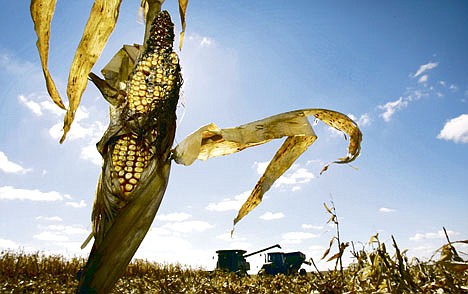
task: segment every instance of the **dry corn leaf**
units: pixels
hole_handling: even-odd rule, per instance
[[[79,44],[73,61],[70,70],[68,82],[67,93],[69,101],[69,105],[65,116],[63,129],[64,133],[60,140],[60,144],[64,141],[74,119],[75,113],[80,103],[82,95],[87,85],[89,73],[100,55],[109,37],[115,26],[118,17],[121,0],[95,0],[81,40]]]
[[[173,158],[178,164],[190,165],[197,159],[204,160],[213,157],[231,154],[247,148],[265,143],[273,139],[288,137],[272,160],[249,197],[243,205],[234,221],[234,225],[238,222],[261,202],[264,194],[271,186],[315,140],[316,136],[307,118],[312,115],[329,125],[347,134],[350,139],[347,156],[339,159],[333,163],[348,163],[354,160],[359,154],[362,135],[356,123],[344,114],[330,110],[322,109],[303,109],[280,114],[234,128],[220,129],[214,124],[206,125],[190,135],[179,144],[173,151]],[[322,171],[327,170],[328,164]]]
[[[214,157],[232,154],[247,148],[265,143],[273,139],[277,139],[286,136],[316,136],[307,119],[304,115],[294,113],[290,112],[277,115],[253,122],[234,128],[221,129],[214,124],[210,124],[202,127],[190,135],[177,145],[173,152],[173,158],[178,164],[191,165],[196,159],[205,160]]]
[[[325,251],[322,256],[321,259],[322,260],[328,255],[333,245],[336,238],[337,237],[332,237],[329,242],[329,246]]]
[[[108,63],[101,71],[107,83],[114,88],[117,89],[121,88],[119,83],[124,83],[129,80],[130,74],[138,57],[140,50],[140,46],[136,44],[134,45],[124,45],[113,57]]]
[[[333,215],[333,213],[326,203],[325,202],[323,203],[324,207],[328,213]]]
[[[185,31],[186,25],[186,11],[188,3],[188,0],[179,0],[179,11],[181,22],[182,29],[179,37],[179,50],[181,50],[183,45]]]
[[[378,237],[379,233],[375,233],[377,234],[372,236],[371,237],[368,243],[370,244],[375,243],[379,243],[379,241]]]
[[[341,113],[334,111],[323,109],[308,109],[304,111],[306,115],[313,115],[318,119],[338,130],[343,132],[348,135],[350,140],[348,148],[348,153],[346,157],[342,157],[332,163],[348,163],[353,161],[360,153],[362,134],[358,127],[356,123],[347,116]],[[330,164],[325,165],[320,174],[321,174],[327,170]]]
[[[335,254],[328,259],[327,258],[327,262],[331,261],[338,258],[342,255],[342,252],[339,252]]]
[[[443,262],[441,263],[450,269],[454,271],[460,272],[467,271],[468,269],[468,262],[459,262],[454,261],[450,262]]]
[[[272,159],[250,195],[239,211],[238,214],[234,220],[234,225],[257,206],[259,205],[262,200],[263,196],[271,187],[276,180],[287,171],[302,153],[306,151],[309,146],[313,144],[317,137],[313,134],[308,136],[300,135],[302,136],[292,136],[288,137]]]
[[[48,66],[49,41],[50,39],[50,28],[51,20],[53,16],[56,4],[56,0],[31,0],[30,10],[35,29],[38,39],[36,43],[39,54],[48,92],[54,103],[63,109],[66,109],[49,71]]]

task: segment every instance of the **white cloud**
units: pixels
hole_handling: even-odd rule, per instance
[[[282,176],[277,180],[273,186],[277,188],[284,186],[294,186],[293,188],[297,187],[298,184],[304,184],[310,182],[311,179],[315,178],[314,174],[313,174],[308,170],[305,168],[300,168],[299,165],[293,165],[292,170],[293,171],[288,172]],[[293,189],[296,190],[298,189]]]
[[[321,230],[325,227],[321,226],[308,224],[303,224],[300,226],[304,229],[308,229]]]
[[[370,116],[366,113],[365,113],[358,118],[352,114],[348,114],[348,117],[352,119],[354,121],[361,127],[367,126],[370,125],[371,121]]]
[[[18,98],[19,102],[25,106],[30,110],[37,116],[42,116],[46,112],[53,114],[57,116],[60,116],[64,114],[64,110],[60,109],[57,105],[50,101],[50,99],[47,95],[43,95],[36,93],[30,93],[27,97],[23,95],[19,95]]]
[[[246,238],[244,237],[239,237],[239,234],[233,234],[232,237],[230,233],[222,233],[224,234],[217,235],[216,238],[227,242],[231,242],[238,241],[236,242],[246,241]]]
[[[58,234],[69,235],[86,235],[90,233],[85,229],[80,226],[60,225],[47,225],[46,228],[47,232],[51,232],[51,231]]]
[[[254,164],[254,168],[256,169],[257,174],[262,175],[263,175],[269,163],[268,161],[264,162],[256,162],[255,160]]]
[[[25,168],[20,165],[9,160],[5,153],[4,154],[1,150],[0,153],[0,170],[1,170],[6,173],[20,174],[24,174],[31,171],[32,169]]]
[[[438,66],[439,63],[432,63],[430,62],[426,64],[420,66],[418,70],[414,75],[413,77],[416,77],[427,71],[432,69]]]
[[[289,170],[289,171],[284,174],[274,183],[273,188],[280,188],[286,186],[290,186],[292,192],[297,191],[301,189],[300,185],[310,182],[311,179],[316,178],[309,170],[305,168],[301,168],[299,164],[294,164]],[[265,171],[269,163],[270,162],[254,162],[254,167],[256,170],[257,174],[262,175]]]
[[[250,191],[247,191],[235,196],[234,197],[233,199],[229,198],[225,199],[220,202],[214,203],[209,203],[206,209],[212,211],[216,211],[220,212],[224,211],[237,210],[239,209],[251,193]]]
[[[67,140],[71,141],[74,140],[88,138],[93,136],[94,132],[94,127],[95,126],[91,125],[87,127],[83,126],[79,121],[80,120],[75,120],[70,130],[67,134]],[[57,140],[61,138],[63,134],[63,122],[59,122],[55,124],[49,129],[49,135],[55,140]]]
[[[193,43],[199,46],[200,47],[210,47],[216,44],[215,40],[212,38],[195,34],[191,34],[187,39],[188,41]]]
[[[200,42],[200,46],[203,47],[207,47],[211,46],[214,42],[214,40],[210,38],[206,37],[203,37]]]
[[[389,213],[397,211],[394,209],[384,207],[380,208],[379,207],[379,212],[384,213]]]
[[[413,237],[410,237],[410,240],[414,241],[418,241],[430,239],[446,239],[444,231],[440,230],[438,232],[420,233],[415,234]],[[460,233],[452,231],[448,230],[450,231],[446,231],[450,238],[451,237],[455,236],[460,235]]]
[[[57,232],[43,231],[45,232],[42,232],[33,236],[33,238],[42,241],[62,242],[66,242],[70,239],[66,236]]]
[[[75,208],[83,208],[87,206],[87,205],[84,200],[80,200],[79,202],[69,201],[70,202],[65,202],[65,205],[68,206]]]
[[[67,140],[71,141],[81,139],[88,139],[95,142],[91,142],[84,148],[89,148],[82,152],[81,156],[86,157],[90,159],[94,159],[97,155],[89,155],[92,147],[89,147],[89,145],[94,145],[94,149],[97,140],[103,133],[105,130],[104,124],[99,121],[88,122],[90,114],[86,107],[81,106],[77,109],[75,118],[72,126],[69,131],[67,135]],[[63,121],[59,121],[53,125],[49,129],[49,134],[52,139],[57,140],[61,138],[63,134]]]
[[[170,223],[166,224],[161,227],[162,229],[166,229],[173,232],[186,233],[197,232],[201,232],[205,231],[214,227],[214,225],[207,223],[209,222],[199,221],[194,220],[192,221],[187,221]]]
[[[28,78],[36,78],[40,77],[39,68],[32,63],[24,60],[18,59],[13,55],[2,52],[0,52],[0,70],[4,71],[11,75],[20,76],[18,77],[24,78],[24,76],[28,76]]]
[[[283,213],[279,212],[277,213],[267,212],[265,213],[258,218],[269,221],[270,220],[274,220],[283,218],[286,216]]]
[[[102,156],[101,155],[98,151],[96,147],[96,142],[92,141],[87,145],[83,147],[82,148],[80,154],[80,158],[86,160],[90,161],[94,164],[98,166],[102,166],[103,162]]]
[[[459,89],[458,88],[456,85],[452,84],[449,86],[449,90],[453,91],[451,92],[455,92]]]
[[[40,116],[43,114],[39,103],[35,102],[36,101],[27,100],[25,96],[21,95],[19,96],[18,97],[19,101],[32,111],[32,112],[38,116]]]
[[[164,221],[179,222],[184,221],[190,218],[191,216],[190,214],[184,213],[168,213],[170,214],[166,214],[156,215],[156,219]]]
[[[453,141],[456,143],[468,143],[468,114],[463,114],[459,116],[454,118],[453,118],[446,122],[443,128],[437,136],[438,139],[443,139],[449,141]]]
[[[42,192],[36,189],[32,190],[22,189],[18,189],[11,186],[4,186],[0,188],[0,200],[19,200],[42,201],[59,201],[63,200],[64,196],[63,196],[58,192],[54,191],[46,192]]]
[[[336,138],[341,138],[339,137],[343,138],[344,137],[344,133],[341,131],[333,127],[329,126],[327,129],[329,132],[331,136],[331,137]]]
[[[41,220],[55,222],[61,222],[63,221],[62,218],[61,218],[57,216],[47,217],[43,216],[40,216],[36,217],[36,220]]]
[[[17,243],[11,240],[5,239],[0,238],[0,248],[3,249],[16,249],[20,246]]]
[[[141,258],[147,260],[154,260],[161,263],[181,264],[185,266],[190,266],[197,267],[201,266],[208,269],[213,269],[215,261],[212,258],[214,251],[201,250],[194,247],[190,241],[182,237],[168,234],[166,230],[163,230],[151,228],[139,248],[135,255],[135,258]]]
[[[378,108],[384,110],[385,110],[380,116],[387,122],[389,122],[396,111],[398,111],[407,107],[408,103],[408,101],[402,97],[401,96],[398,100],[394,101],[388,102],[384,105],[379,105]]]
[[[102,122],[98,121],[89,122],[90,113],[86,107],[80,106],[77,110],[73,124],[67,136],[68,141],[83,139],[88,141],[82,148],[81,146],[80,158],[89,161],[98,166],[102,166],[102,158],[96,148],[96,143],[102,135],[106,128]],[[48,132],[50,137],[55,140],[59,140],[63,134],[63,122],[60,120],[65,112],[53,103],[48,96],[35,93],[31,93],[27,97],[23,95],[18,96],[18,101],[29,109],[37,116],[41,116],[46,112],[55,115],[59,120],[49,128]]]
[[[307,239],[318,238],[319,236],[318,234],[314,234],[306,232],[290,232],[282,234],[282,239],[281,244],[297,244],[302,243],[302,241]]]
[[[428,75],[426,74],[427,75],[423,75],[418,79],[418,83],[424,83],[428,81]]]

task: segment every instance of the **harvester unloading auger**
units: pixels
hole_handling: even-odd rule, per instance
[[[291,252],[289,253],[277,252],[266,253],[265,262],[258,274],[272,274],[270,275],[283,274],[288,275],[298,273],[302,264],[309,264],[309,262],[305,261],[306,257],[302,252]],[[248,254],[247,255],[245,250],[234,249],[232,250],[219,250],[215,252],[218,254],[218,260],[216,266],[216,270],[238,273],[239,274],[247,274],[247,271],[250,270],[250,263],[246,261],[246,258],[266,251],[275,248],[283,249],[277,244]],[[299,272],[303,273],[306,272],[302,270]]]

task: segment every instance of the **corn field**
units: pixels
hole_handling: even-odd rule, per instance
[[[438,249],[438,259],[422,262],[415,258],[409,259],[404,251],[400,250],[393,239],[394,255],[387,251],[385,243],[380,243],[375,235],[370,239],[374,246],[370,250],[350,250],[355,262],[343,270],[338,269],[327,271],[314,271],[304,275],[286,276],[281,274],[276,276],[262,275],[241,276],[233,273],[213,272],[188,267],[177,264],[160,264],[142,260],[134,260],[127,268],[125,273],[119,280],[111,293],[364,293],[468,293],[468,269],[465,262],[456,262],[463,253],[456,251],[452,244],[466,241],[450,242]],[[85,263],[85,259],[66,259],[61,256],[52,256],[41,253],[32,253],[2,251],[0,261],[0,281],[1,293],[73,293],[78,285],[77,274]]]

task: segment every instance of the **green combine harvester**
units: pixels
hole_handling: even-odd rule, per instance
[[[301,252],[291,252],[287,253],[281,252],[270,252],[265,255],[265,263],[260,270],[258,274],[265,274],[272,275],[281,274],[290,275],[299,273],[304,274],[306,273],[304,269],[301,269],[302,264],[311,264],[305,260],[306,256]],[[245,250],[234,249],[232,250],[219,250],[215,252],[218,254],[218,260],[216,266],[216,270],[235,273],[243,275],[247,275],[247,271],[250,270],[250,263],[246,261],[246,258],[274,248],[280,248],[282,247],[278,244],[272,246],[247,254]]]

